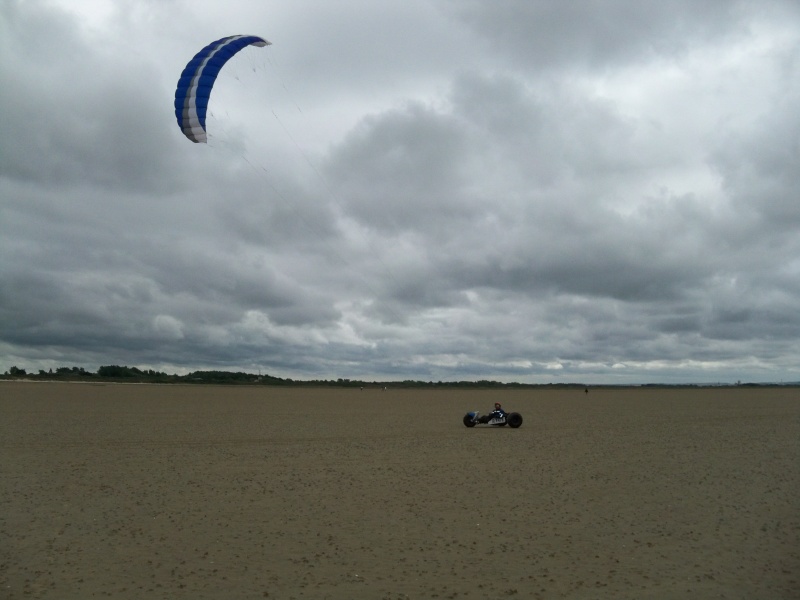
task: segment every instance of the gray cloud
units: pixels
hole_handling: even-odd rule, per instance
[[[69,3],[4,1],[0,6],[0,76],[3,82],[0,159],[0,351],[4,363],[33,368],[120,363],[177,371],[207,368],[262,370],[279,376],[596,382],[798,380],[798,279],[797,202],[800,15],[793,3],[678,3],[643,9],[638,3],[616,2],[597,7],[535,2],[491,6],[469,2],[342,3],[329,7],[193,4],[184,25],[173,27],[189,4],[120,2],[89,14]],[[192,145],[178,132],[172,109],[173,86],[182,66],[202,44],[245,28],[273,40],[274,47],[242,52],[220,75],[212,101],[208,146]]]
[[[755,5],[744,0],[731,2],[720,0],[700,3],[684,0],[654,6],[630,0],[591,5],[579,2],[552,3],[545,0],[507,3],[497,6],[474,0],[446,2],[447,10],[468,25],[475,35],[518,63],[538,69],[560,68],[574,66],[581,68],[606,69],[629,63],[645,63],[664,57],[678,57],[686,55],[701,45],[734,43],[751,34],[754,22],[762,15],[774,19],[799,17],[797,7],[793,2],[773,2],[768,5]]]

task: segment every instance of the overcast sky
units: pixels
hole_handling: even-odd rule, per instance
[[[0,370],[120,364],[180,373],[201,369],[243,370],[299,379],[331,378],[609,383],[800,381],[800,4],[794,0],[551,1],[407,0],[0,0]],[[212,93],[207,145],[190,143],[177,126],[172,102],[178,77],[190,58],[212,40],[235,34],[261,35],[274,45],[243,50],[224,67]]]

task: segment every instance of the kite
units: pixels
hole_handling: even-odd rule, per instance
[[[219,72],[229,59],[244,48],[251,45],[259,47],[270,45],[269,41],[257,36],[247,35],[237,35],[223,38],[208,45],[195,55],[184,69],[178,82],[175,94],[175,113],[179,127],[187,138],[196,143],[207,143],[206,124],[206,114],[212,88]]]

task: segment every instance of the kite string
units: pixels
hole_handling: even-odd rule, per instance
[[[246,146],[230,141],[233,131],[223,123],[227,119],[217,119],[209,106],[209,114],[215,121],[214,127],[217,134],[209,134],[209,147],[225,147],[232,153],[241,158],[256,175],[266,183],[284,207],[294,207],[294,203],[290,201],[288,194],[279,188],[267,168],[251,158]],[[271,108],[272,115],[292,145],[319,182],[330,200],[337,217],[342,218],[347,214],[340,200],[327,179],[309,154],[275,109]],[[277,63],[271,55],[270,46],[267,53],[241,53],[249,58],[249,65],[253,72],[263,71],[269,63],[288,101],[304,119],[308,118],[298,103],[292,98],[288,87],[279,72]],[[381,267],[382,275],[390,280],[397,290],[400,287],[392,271],[382,258],[378,248],[358,227],[354,227],[356,234],[360,236],[371,256]],[[292,211],[306,229],[318,239],[323,239],[329,234],[321,230],[318,222],[311,223],[302,210],[294,209]],[[348,268],[350,263],[334,245],[326,243],[328,256]],[[370,282],[369,277],[359,276],[363,285],[375,299],[382,297]],[[402,322],[402,318],[392,306],[390,302],[384,302],[381,310],[392,315],[396,322]],[[245,85],[239,76],[238,70],[229,74],[238,84]],[[227,110],[219,110],[218,114],[227,116]],[[256,55],[267,56],[259,61]]]

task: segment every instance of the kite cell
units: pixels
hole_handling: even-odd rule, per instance
[[[206,113],[212,88],[219,72],[226,62],[242,49],[250,45],[263,47],[271,43],[260,37],[249,35],[238,35],[223,38],[208,45],[195,55],[182,72],[176,88],[174,106],[178,124],[185,136],[195,143],[207,143],[206,124]]]

